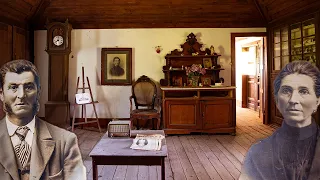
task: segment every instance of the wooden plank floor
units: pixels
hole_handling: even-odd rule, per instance
[[[237,136],[225,135],[209,135],[205,134],[193,135],[171,135],[166,137],[168,148],[168,156],[165,160],[166,179],[171,180],[202,180],[219,179],[228,180],[237,179],[240,174],[241,166],[247,151],[253,143],[272,134],[278,125],[263,125],[258,117],[258,113],[251,110],[237,107],[236,119],[237,123]],[[160,167],[156,166],[98,166],[99,175],[99,179],[104,180],[156,180],[160,179]],[[92,180],[92,168],[91,159],[89,156],[90,151],[102,136],[104,134],[98,132],[80,129],[76,129],[75,132],[78,137],[79,144],[86,168],[87,172],[87,178]]]

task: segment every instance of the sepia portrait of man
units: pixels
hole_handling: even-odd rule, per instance
[[[86,170],[84,166],[78,144],[77,138],[75,134],[50,124],[40,119],[36,115],[39,110],[39,99],[41,90],[40,83],[40,79],[37,69],[30,61],[24,60],[13,60],[3,65],[0,70],[0,96],[6,116],[0,122],[0,179],[3,180],[52,179],[79,180],[86,179]]]
[[[131,85],[132,83],[132,48],[102,48],[101,51],[101,84],[104,85]]]
[[[113,76],[120,76],[124,75],[124,70],[120,65],[121,60],[120,59],[119,57],[114,57],[113,60],[113,62],[112,66],[110,70],[110,74]]]

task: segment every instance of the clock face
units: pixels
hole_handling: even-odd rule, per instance
[[[63,44],[63,37],[61,36],[55,36],[53,39],[53,43],[57,46],[59,46]]]

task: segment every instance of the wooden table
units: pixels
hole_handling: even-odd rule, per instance
[[[167,155],[167,146],[164,138],[162,142],[162,147],[160,151],[154,151],[134,150],[130,148],[133,141],[133,138],[108,138],[107,132],[96,145],[90,153],[90,157],[92,157],[93,180],[98,180],[98,170],[97,165],[161,165],[161,174],[162,180],[166,179],[165,178],[165,164],[164,160]],[[160,134],[165,135],[163,130],[131,130],[132,137],[134,137],[138,134]]]

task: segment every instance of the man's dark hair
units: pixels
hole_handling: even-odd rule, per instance
[[[34,76],[35,82],[37,86],[38,91],[40,91],[40,78],[38,74],[37,70],[34,64],[27,60],[12,60],[14,61],[10,61],[3,65],[0,70],[0,89],[4,90],[3,89],[3,86],[5,82],[5,76],[7,72],[11,72],[15,73],[20,74],[24,72],[32,72],[32,73]]]
[[[16,60],[10,61],[3,65],[0,70],[0,88],[2,91],[3,93],[3,86],[5,82],[5,76],[7,72],[11,72],[19,74],[21,74],[24,72],[30,72],[34,75],[34,79],[37,86],[37,101],[33,106],[33,113],[35,114],[39,111],[40,103],[39,101],[41,88],[40,83],[40,78],[37,70],[34,64],[27,60],[22,60]],[[5,103],[4,102],[4,106],[3,110],[8,113],[12,113],[9,105]]]
[[[121,61],[119,57],[114,57],[113,62],[117,59],[119,60],[119,64],[120,62]]]

